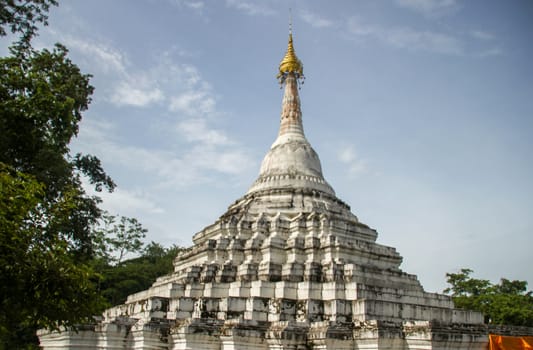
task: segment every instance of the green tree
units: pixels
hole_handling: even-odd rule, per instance
[[[470,269],[461,269],[459,273],[446,273],[447,283],[451,285],[443,291],[451,295],[456,306],[460,308],[474,310],[482,312],[485,316],[485,320],[490,323],[523,326],[533,326],[533,296],[531,291],[527,291],[527,282],[516,280],[512,281],[502,278],[499,284],[492,284],[489,280],[476,279],[470,276],[474,272]]]
[[[38,23],[45,23],[49,7],[58,3],[54,0],[0,0],[0,36],[4,36],[8,30],[20,34],[20,38],[10,49],[10,56],[0,58],[0,225],[0,349],[20,349],[36,347],[35,330],[39,328],[57,329],[62,326],[70,327],[87,320],[101,310],[104,304],[97,290],[99,275],[93,270],[95,228],[101,216],[98,197],[87,195],[82,186],[82,175],[100,192],[104,187],[111,192],[116,185],[105,173],[97,157],[82,154],[70,155],[70,140],[77,135],[82,114],[88,107],[93,89],[89,82],[91,75],[83,74],[68,57],[68,50],[58,43],[52,50],[33,50],[30,40],[36,33]]]
[[[144,290],[150,287],[156,278],[172,272],[173,266],[173,261],[177,254],[182,248],[175,246],[169,248],[165,248],[158,243],[152,242],[144,248],[141,256],[127,260],[115,265],[102,263],[97,267],[102,277],[100,283],[100,289],[103,296],[107,301],[109,305],[116,305],[125,302],[128,295]]]
[[[147,231],[137,219],[120,216],[111,216],[108,212],[104,212],[101,218],[100,229],[96,230],[94,240],[97,256],[103,259],[109,264],[120,264],[124,258],[128,253],[140,253],[144,246],[142,239],[145,238]]]
[[[28,44],[37,31],[37,23],[47,24],[48,12],[51,6],[57,6],[57,0],[0,0],[0,36],[4,36],[7,34],[6,27],[13,33],[18,33],[20,36],[20,42]]]
[[[57,329],[62,326],[71,326],[79,322],[85,321],[100,310],[104,304],[103,298],[99,295],[93,280],[94,272],[86,265],[77,263],[74,257],[69,251],[68,243],[50,229],[55,225],[54,220],[59,217],[69,216],[76,204],[73,200],[78,194],[73,190],[63,196],[61,200],[53,202],[42,201],[45,195],[45,186],[32,176],[21,173],[0,162],[0,349],[15,349],[32,348],[31,344],[36,344],[35,330],[41,328]]]
[[[71,216],[56,220],[51,228],[65,240],[71,242],[70,248],[81,258],[90,259],[93,254],[92,236],[91,229],[96,223],[101,213],[98,208],[99,198],[85,195],[81,182],[81,176],[85,175],[98,191],[105,187],[112,192],[116,184],[103,171],[99,160],[94,156],[78,154],[72,157],[69,154],[69,143],[77,134],[83,111],[87,109],[93,89],[89,82],[90,76],[82,74],[77,66],[67,57],[68,51],[64,46],[56,45],[53,51],[45,50],[40,51],[13,47],[11,56],[0,59],[0,130],[0,149],[4,150],[0,155],[0,161],[11,166],[17,170],[34,176],[36,180],[45,185],[44,201],[53,203],[59,201],[70,190],[76,190],[77,194],[72,200],[75,204]]]

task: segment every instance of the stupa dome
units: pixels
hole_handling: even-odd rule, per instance
[[[323,179],[321,164],[318,155],[302,134],[285,134],[279,136],[263,159],[258,179],[249,190],[248,193],[264,190],[279,188],[299,188],[312,189],[334,195],[334,192],[330,185]]]

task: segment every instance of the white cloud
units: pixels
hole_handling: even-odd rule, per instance
[[[171,97],[169,108],[171,111],[184,113],[190,116],[202,116],[212,114],[215,108],[215,101],[213,97],[209,95],[208,91],[198,90],[190,90],[183,93],[177,96]]]
[[[136,70],[132,67],[131,69],[132,73],[125,77],[121,83],[123,87],[129,85],[133,88],[145,93],[144,99],[148,103],[160,102],[166,104],[169,111],[182,113],[188,116],[205,116],[213,114],[216,108],[216,102],[211,90],[211,86],[201,76],[196,67],[189,64],[179,63],[174,62],[168,54],[162,54],[154,66],[146,70]]]
[[[180,7],[184,6],[191,9],[198,11],[202,11],[205,7],[205,3],[203,1],[195,0],[172,0],[171,3]]]
[[[237,143],[230,140],[223,131],[210,129],[205,121],[194,120],[181,123],[179,132],[190,132],[186,139],[191,145],[174,150],[146,147],[126,144],[116,136],[118,128],[111,124],[93,118],[84,122],[79,137],[76,141],[75,149],[81,149],[87,153],[97,154],[104,164],[112,164],[125,172],[152,179],[150,183],[157,184],[157,188],[182,189],[192,185],[220,181],[220,175],[238,175],[247,171],[255,164],[247,150]]]
[[[268,7],[264,6],[264,3],[256,1],[244,0],[226,0],[226,5],[229,7],[234,8],[245,13],[249,15],[261,15],[265,16],[274,15],[276,12],[272,9]]]
[[[154,65],[147,69],[138,68],[129,63],[127,58],[111,47],[100,44],[94,46],[72,38],[69,43],[73,50],[77,50],[84,54],[85,59],[91,60],[90,66],[96,68],[95,74],[100,77],[105,77],[106,81],[105,87],[108,91],[104,93],[108,101],[118,106],[147,107],[158,103],[167,105],[170,111],[179,112],[189,115],[200,115],[204,116],[213,113],[215,109],[215,99],[212,94],[210,85],[202,79],[196,67],[188,64],[174,62],[168,53],[164,53],[158,56]],[[97,74],[98,70],[102,70],[102,74]]]
[[[492,48],[481,52],[477,55],[480,57],[484,57],[497,56],[504,54],[504,50],[503,52],[500,48]]]
[[[159,183],[162,187],[171,186],[184,187],[194,182],[195,171],[180,159],[178,155],[166,150],[156,149],[150,149],[145,147],[129,145],[114,139],[113,133],[106,134],[102,137],[92,138],[95,135],[101,135],[102,131],[92,135],[82,134],[80,140],[84,149],[90,149],[92,153],[98,154],[104,163],[111,164],[138,176],[146,176],[155,177],[157,180],[152,179],[154,183]]]
[[[103,199],[103,207],[113,215],[117,214],[131,216],[135,213],[141,212],[145,214],[160,214],[165,213],[164,209],[159,206],[143,191],[131,191],[124,189],[118,188],[112,193],[108,193],[102,192],[97,194]]]
[[[143,88],[133,82],[127,81],[122,81],[117,84],[114,92],[111,98],[111,102],[119,106],[128,105],[138,107],[143,107],[152,104],[152,103],[162,101],[164,98],[163,92],[159,88],[147,87]]]
[[[110,135],[116,134],[116,129],[114,124],[107,120],[101,120],[96,123],[88,119],[83,118],[81,122],[80,129],[83,134],[87,139],[92,140],[99,141],[104,140]],[[78,139],[74,139],[74,142],[77,142]]]
[[[98,62],[98,66],[104,73],[117,72],[115,73],[123,74],[126,70],[128,63],[123,53],[107,45],[93,41],[88,41],[77,38],[70,35],[62,35],[61,40],[71,51],[76,50],[83,54],[83,57],[87,57],[96,62]]]
[[[370,24],[362,21],[358,18],[354,16],[354,17],[349,18],[347,22],[347,26],[348,32],[354,36],[358,37],[373,36],[379,36],[379,33],[383,31],[383,29],[379,27]]]
[[[463,42],[456,37],[446,34],[429,31],[421,31],[406,27],[387,28],[375,25],[368,24],[360,20],[356,17],[353,17],[348,20],[347,25],[348,31],[354,38],[361,39],[368,39],[366,38],[376,39],[385,44],[398,48],[419,51],[426,51],[452,55],[460,55],[464,53]]]
[[[473,38],[486,41],[492,40],[495,38],[494,35],[485,31],[478,30],[474,30],[470,32],[470,34]]]
[[[376,40],[381,43],[395,48],[413,51],[423,51],[455,56],[466,56],[481,57],[494,56],[503,54],[502,50],[498,47],[485,47],[492,42],[492,46],[495,38],[491,33],[479,30],[469,32],[462,35],[453,35],[445,33],[427,30],[419,30],[409,27],[386,27],[369,23],[362,20],[355,16],[348,19],[346,23],[347,28],[347,32],[354,40]]]
[[[199,142],[210,145],[227,145],[232,143],[229,139],[222,131],[218,130],[208,129],[207,123],[205,119],[188,119],[178,123],[178,131],[185,137],[187,141],[192,142]]]
[[[126,55],[112,46],[101,42],[82,40],[69,35],[65,35],[60,38],[71,50],[71,52],[81,54],[81,59],[86,61],[97,78],[106,80],[103,95],[112,103],[118,106],[147,107],[157,103],[166,103],[171,111],[181,112],[190,115],[196,114],[203,115],[213,113],[215,106],[215,100],[210,91],[210,85],[202,79],[196,67],[189,64],[175,62],[170,52],[164,52],[157,56],[153,65],[147,69],[138,68],[131,64]],[[179,58],[184,55],[178,54]],[[103,91],[98,88],[97,92]]]
[[[403,48],[413,50],[419,50],[454,55],[461,55],[464,51],[461,41],[455,37],[445,34],[428,31],[419,31],[409,28],[396,28],[381,32],[380,35],[381,40],[399,48]]]
[[[299,13],[301,19],[305,22],[316,28],[323,28],[332,27],[334,23],[330,20],[320,16],[316,14],[309,11],[304,10]]]
[[[186,6],[192,9],[197,10],[202,10],[205,6],[204,2],[200,1],[189,1],[185,3]]]
[[[135,213],[140,212],[152,214],[157,214],[164,213],[164,209],[157,205],[147,192],[142,190],[128,190],[118,187],[111,193],[106,191],[98,192],[95,191],[93,186],[86,177],[82,177],[82,184],[88,195],[100,197],[103,201],[102,208],[113,215],[117,215],[131,216]]]
[[[184,163],[196,170],[201,170],[205,180],[213,181],[215,178],[210,176],[209,171],[214,171],[220,174],[233,175],[237,175],[249,169],[249,167],[255,163],[245,149],[236,147],[224,148],[214,147],[211,145],[199,144],[183,157]]]
[[[458,6],[457,0],[396,0],[396,3],[400,6],[427,16],[438,16],[449,12],[455,10]]]
[[[83,60],[87,61],[94,71],[97,76],[105,76],[109,82],[105,85],[111,86],[111,91],[106,93],[113,104],[120,106],[128,105],[130,106],[143,107],[164,100],[164,95],[162,90],[157,87],[156,80],[144,72],[134,70],[126,56],[117,49],[101,42],[82,40],[69,35],[63,35],[61,40],[70,48],[71,52],[76,52],[80,53]]]
[[[186,82],[187,86],[191,87],[197,84],[201,81],[201,78],[199,73],[196,68],[190,65],[184,64],[179,67],[179,68],[175,66],[170,66],[172,74],[173,73],[180,73],[180,70],[185,79],[182,79]]]
[[[111,87],[111,92],[107,93],[109,102],[117,106],[147,107],[158,104],[174,114],[173,118],[177,121],[175,128],[165,128],[171,132],[176,132],[180,137],[175,139],[188,142],[184,147],[176,147],[177,151],[166,148],[153,148],[129,144],[120,138],[120,129],[102,117],[85,122],[77,143],[86,152],[100,155],[105,163],[114,164],[131,173],[157,177],[154,182],[161,188],[183,188],[195,184],[217,181],[220,174],[233,176],[247,171],[250,165],[254,164],[245,148],[230,138],[223,130],[214,128],[209,125],[209,119],[215,115],[222,115],[216,111],[216,100],[209,83],[203,79],[195,66],[173,61],[169,54],[163,53],[157,57],[155,64],[148,68],[139,68],[130,64],[125,56],[111,55],[107,56],[121,58],[110,62],[120,62],[121,69],[117,69],[111,74],[106,75],[106,85]],[[113,49],[102,45],[99,51],[113,53]],[[88,48],[80,45],[75,48]]]
[[[214,107],[214,100],[209,94],[209,85],[203,82],[197,70],[191,65],[175,63],[163,53],[155,65],[145,70],[129,66],[128,73],[121,74],[116,78],[117,82],[111,95],[111,102],[119,106],[126,105],[141,107],[160,102],[167,103],[171,111],[179,111],[190,114],[195,113],[209,113]]]
[[[348,166],[348,170],[351,175],[357,175],[362,173],[366,171],[367,169],[366,161],[358,156],[355,149],[352,145],[347,145],[349,146],[342,147],[337,155],[337,156],[340,161]]]

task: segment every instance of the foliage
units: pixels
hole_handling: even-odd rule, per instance
[[[486,321],[495,324],[499,324],[523,326],[533,326],[533,291],[527,291],[527,282],[516,280],[512,281],[502,278],[499,284],[492,284],[489,280],[475,279],[470,276],[473,271],[469,269],[461,269],[459,273],[447,273],[447,283],[452,286],[444,290],[445,293],[449,293],[453,298],[456,307],[467,309],[481,311],[485,316]]]
[[[97,288],[98,275],[89,263],[95,257],[94,244],[94,228],[100,217],[99,198],[88,196],[83,189],[81,179],[84,175],[98,190],[106,188],[111,192],[116,184],[105,174],[97,157],[89,155],[70,155],[69,143],[77,134],[83,111],[87,110],[93,89],[89,82],[90,76],[82,73],[68,57],[68,50],[58,43],[53,50],[34,50],[29,41],[36,33],[38,23],[46,23],[48,7],[58,4],[55,0],[0,0],[0,36],[5,36],[7,29],[22,36],[11,48],[9,56],[0,59],[0,186],[0,349],[17,349],[30,348],[36,343],[35,330],[39,328],[57,329],[62,326],[73,326],[99,313],[104,304]]]
[[[169,248],[165,248],[156,242],[152,242],[145,247],[141,256],[136,258],[127,260],[115,265],[106,264],[104,260],[100,260],[96,268],[100,273],[102,277],[100,283],[101,293],[110,305],[116,305],[125,302],[127,296],[129,295],[149,288],[156,278],[172,272],[174,258],[182,248],[175,246]]]
[[[89,82],[90,76],[82,74],[77,66],[68,59],[66,48],[57,44],[53,51],[12,48],[12,56],[0,58],[0,127],[3,131],[0,135],[0,149],[5,150],[0,155],[0,161],[10,165],[19,171],[35,176],[36,180],[45,185],[44,201],[48,203],[60,202],[68,190],[74,190],[78,194],[72,198],[73,208],[68,217],[55,221],[55,226],[49,228],[70,243],[69,249],[81,258],[88,259],[93,255],[91,226],[95,225],[101,213],[98,207],[99,199],[85,195],[81,182],[81,176],[85,175],[99,190],[103,186],[111,191],[116,186],[104,172],[98,159],[92,156],[78,154],[73,157],[69,157],[69,142],[77,134],[83,111],[87,109],[93,89]]]
[[[116,185],[104,171],[98,158],[91,155],[71,154],[69,147],[72,138],[76,136],[83,112],[88,108],[93,91],[88,74],[83,74],[69,58],[67,48],[58,43],[52,50],[34,50],[30,41],[36,34],[38,23],[46,24],[49,7],[57,5],[57,0],[0,0],[0,36],[5,36],[9,30],[21,36],[10,49],[10,55],[0,59],[0,195],[0,349],[37,349],[35,331],[40,328],[58,329],[63,326],[75,328],[76,324],[86,322],[108,305],[122,302],[128,294],[148,288],[155,278],[171,271],[173,258],[179,248],[166,249],[154,242],[143,249],[142,240],[147,232],[136,219],[109,215],[101,211],[99,197],[87,195],[82,185],[82,177],[99,191],[105,188],[111,192]],[[128,254],[142,252],[142,257],[123,261]]]
[[[0,162],[0,345],[0,349],[25,348],[28,343],[35,343],[35,330],[39,328],[49,328],[56,329],[61,326],[71,326],[90,317],[102,308],[103,302],[92,280],[94,273],[89,266],[77,263],[69,251],[68,243],[54,233],[53,227],[55,218],[69,215],[75,207],[74,199],[77,195],[74,189],[65,194],[59,202],[44,202],[45,186],[37,181],[31,176],[23,174]]]
[[[57,0],[0,0],[0,36],[4,36],[7,34],[6,29],[7,26],[12,33],[18,33],[21,35],[20,42],[28,44],[31,39],[37,32],[37,23],[47,24],[48,12],[51,6],[57,6]]]
[[[95,242],[95,250],[98,256],[103,259],[109,264],[120,264],[127,253],[140,253],[144,245],[141,239],[145,238],[147,230],[143,228],[141,223],[137,219],[133,218],[113,216],[106,211],[102,216],[100,229],[95,231],[94,244]]]

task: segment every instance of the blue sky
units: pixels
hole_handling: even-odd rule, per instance
[[[404,259],[402,269],[417,276],[428,291],[443,291],[446,274],[467,266],[475,271],[475,276],[497,282],[500,277],[527,280],[533,289],[532,249],[533,245],[533,58],[533,1],[449,0],[327,1],[175,0],[70,0],[51,10],[50,25],[42,29],[34,45],[47,48],[59,41],[70,49],[72,60],[93,77],[96,92],[71,149],[96,155],[120,187],[103,202],[112,213],[136,217],[150,230],[146,239],[166,244],[190,245],[192,235],[216,220],[255,181],[261,161],[277,134],[282,93],[274,77],[287,45],[289,6],[292,10],[295,50],[302,62],[307,79],[300,92],[306,136],[320,156],[325,177],[360,220],[379,231],[378,243],[396,247]],[[4,37],[0,50],[5,55],[10,41]]]

